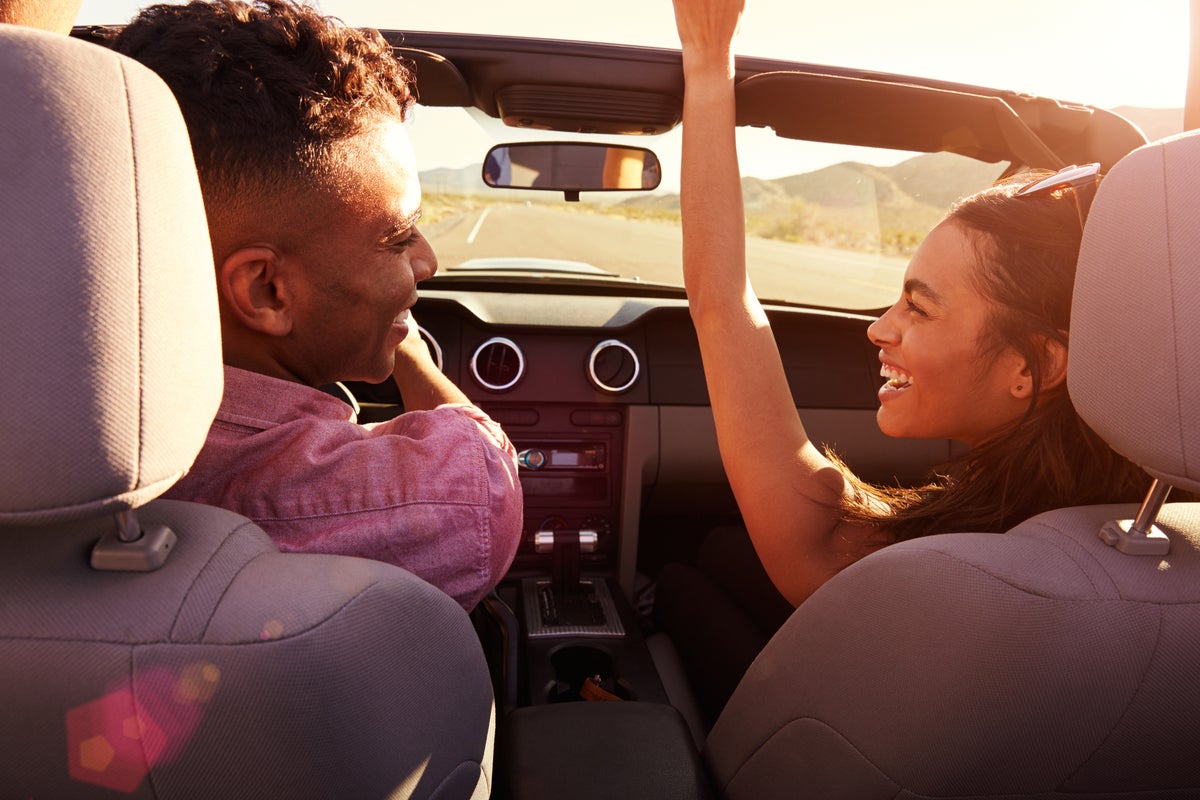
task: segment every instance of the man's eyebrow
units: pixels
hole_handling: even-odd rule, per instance
[[[416,225],[422,215],[423,209],[419,207],[416,211],[391,225],[387,231],[384,238],[389,239],[402,235]]]
[[[943,299],[929,284],[922,280],[918,279],[909,279],[904,282],[903,291],[907,294],[913,294],[915,293],[923,295],[937,305],[944,305]]]

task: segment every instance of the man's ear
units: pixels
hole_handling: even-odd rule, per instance
[[[217,270],[218,290],[226,308],[243,327],[272,336],[285,336],[291,331],[292,323],[291,292],[284,275],[282,256],[273,248],[266,246],[252,246],[238,249],[225,258]]]

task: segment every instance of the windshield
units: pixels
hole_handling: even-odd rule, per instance
[[[904,269],[916,246],[956,198],[992,183],[1003,167],[949,154],[920,154],[788,140],[761,129],[739,129],[738,142],[745,197],[748,260],[755,292],[764,300],[855,310],[878,309],[891,304],[898,294]],[[636,138],[636,143],[653,149],[662,161],[662,183],[655,192],[583,192],[578,202],[567,202],[561,192],[488,188],[482,181],[482,161],[489,147],[498,142],[545,140],[620,141],[617,137],[585,137],[510,128],[472,109],[416,107],[408,123],[421,172],[423,199],[422,233],[432,241],[443,275],[461,274],[462,268],[520,270],[554,275],[603,273],[682,288],[678,190],[680,132]]]
[[[1073,0],[1049,4],[1035,0],[1012,0],[999,15],[991,5],[938,0],[912,5],[880,2],[823,5],[819,9],[781,0],[755,0],[743,22],[738,53],[914,75],[1093,103],[1134,118],[1133,110],[1177,109],[1183,101],[1187,70],[1188,4],[1180,2],[1139,4],[1116,0]],[[739,152],[745,183],[749,259],[755,290],[765,299],[850,309],[880,309],[896,297],[899,276],[913,247],[957,197],[989,183],[1002,168],[953,156],[866,150],[779,139],[768,130],[739,130]],[[662,160],[663,185],[651,195],[585,194],[573,204],[552,193],[486,189],[480,179],[481,163],[490,144],[536,138],[537,131],[511,129],[456,108],[417,107],[411,125],[425,190],[424,232],[434,240],[445,276],[465,262],[487,267],[487,258],[554,259],[588,264],[604,272],[679,286],[678,171],[679,133],[629,138],[656,151]],[[677,47],[670,3],[615,0],[597,4],[552,3],[545,0],[403,4],[366,0],[314,0],[322,10],[351,24],[410,31],[447,30]],[[143,4],[138,0],[83,0],[78,23],[121,24]],[[1074,46],[1061,69],[1035,54],[1045,34],[1054,49],[1054,31],[1069,31]],[[1176,120],[1167,126],[1140,123],[1151,140],[1182,129]],[[541,138],[604,139],[555,134]]]

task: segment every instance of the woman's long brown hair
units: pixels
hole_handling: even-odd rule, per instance
[[[1113,451],[1076,413],[1064,384],[1046,389],[1047,345],[1052,341],[1067,347],[1074,274],[1082,235],[1073,188],[1043,195],[1015,196],[1015,191],[1032,177],[1027,175],[964,198],[951,209],[946,219],[973,232],[978,265],[972,275],[976,289],[994,304],[994,313],[981,335],[980,358],[985,364],[1011,348],[1027,359],[1033,379],[1033,392],[1027,412],[1019,420],[940,469],[927,485],[911,488],[870,485],[857,479],[849,469],[842,469],[853,489],[842,505],[847,520],[875,525],[896,541],[937,533],[961,531],[1002,532],[1033,515],[1056,508],[1088,504],[1141,501],[1151,481],[1143,471]]]

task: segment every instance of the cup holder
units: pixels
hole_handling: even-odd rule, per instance
[[[586,679],[596,677],[600,689],[623,700],[636,700],[636,695],[631,686],[617,675],[614,666],[614,660],[611,654],[597,647],[577,645],[557,649],[550,656],[555,678],[547,690],[547,700],[552,703],[578,701],[584,699],[581,695]]]

